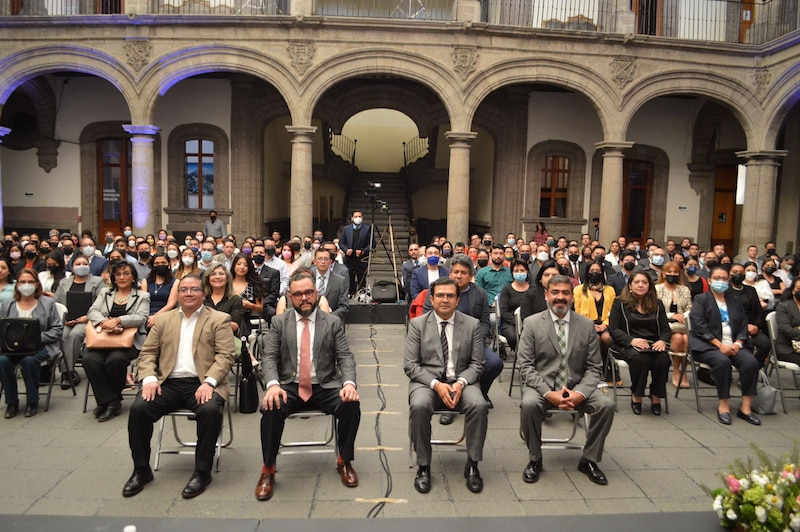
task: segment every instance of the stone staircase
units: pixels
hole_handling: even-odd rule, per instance
[[[392,242],[389,229],[389,218],[391,217],[397,275],[401,275],[400,266],[406,258],[410,235],[406,185],[405,179],[402,173],[378,173],[358,172],[353,179],[352,188],[347,208],[348,217],[354,210],[361,210],[364,216],[364,223],[376,225],[374,237],[376,244],[370,267],[369,285],[378,280],[393,280],[395,276],[392,265]],[[372,188],[370,183],[380,183],[380,188]],[[375,208],[373,221],[373,205]],[[374,191],[374,198],[370,195]]]

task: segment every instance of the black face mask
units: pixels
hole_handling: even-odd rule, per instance
[[[486,267],[488,264],[488,259],[479,259],[477,262],[479,267]]]
[[[529,261],[531,256],[529,253],[521,253],[519,258],[525,261]]]
[[[143,252],[139,252],[138,255],[141,260],[146,260],[150,258],[151,253],[148,251],[141,251]]]
[[[303,246],[305,250],[310,250],[311,248],[311,242],[305,242],[304,241]]]
[[[215,216],[211,216],[210,219],[212,223],[216,221],[217,217]]]
[[[30,250],[32,251],[26,251],[24,254],[27,259],[32,259],[36,257],[38,252]]]
[[[559,266],[558,269],[561,275],[568,276],[570,272],[570,271],[569,267],[565,266]]]
[[[603,283],[604,280],[603,275],[601,272],[590,272],[587,274],[587,278],[590,284],[599,284]]]
[[[153,269],[154,273],[159,276],[167,276],[170,271],[170,269],[168,265],[161,265],[153,267]]]
[[[731,283],[737,285],[737,286],[742,284],[745,278],[745,274],[743,273],[738,273],[736,274],[732,274],[731,277]]]
[[[484,246],[488,248],[488,247],[492,245],[492,240],[488,240],[488,239],[483,241]]]
[[[719,263],[715,260],[707,260],[705,264],[706,269],[710,271],[713,267],[714,267]]]
[[[270,257],[274,256],[276,252],[276,248],[273,246],[267,246],[266,248],[265,246],[265,251],[266,255],[270,256]]]
[[[577,254],[570,254],[569,253],[568,258],[571,262],[575,262],[578,261],[579,257],[579,255]]]
[[[677,275],[665,275],[665,279],[668,283],[673,284],[677,284],[679,281],[679,276]]]
[[[66,246],[62,248],[63,253],[68,256],[73,254],[74,248],[69,246]]]
[[[774,272],[775,274],[776,268],[775,267],[764,267],[763,270],[766,273],[770,275],[772,275]]]
[[[800,290],[794,292],[794,298],[798,301],[800,301]]]
[[[766,254],[769,255],[774,255],[776,251],[775,248],[769,248],[766,250]]]
[[[53,273],[57,272],[59,270],[59,266],[47,266],[47,270]]]
[[[301,247],[300,243],[296,242],[292,242],[290,245],[290,247],[294,252],[298,252],[299,251]]]
[[[260,266],[260,265],[264,263],[265,259],[265,256],[261,255],[254,255],[253,254],[252,259],[255,264]]]
[[[629,262],[625,262],[623,265],[624,270],[628,271],[629,272],[633,270],[635,266],[634,262],[630,261]]]

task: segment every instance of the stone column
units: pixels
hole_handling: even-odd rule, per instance
[[[317,130],[315,126],[286,126],[286,130],[292,135],[291,183],[290,200],[290,235],[311,235],[313,231],[313,178],[312,174],[313,164],[313,137]]]
[[[498,233],[514,232],[518,236],[523,230],[521,221],[524,209],[527,133],[529,92],[509,88],[504,99],[506,107],[502,117],[505,127],[496,138],[494,148],[494,170],[492,193],[491,231]]]
[[[447,238],[454,242],[459,241],[468,242],[470,200],[469,196],[470,178],[470,144],[478,135],[474,132],[457,132],[449,131],[445,133],[445,137],[450,143],[450,151],[447,204]]]
[[[156,211],[160,206],[155,205],[154,174],[154,156],[153,143],[160,128],[152,125],[123,125],[123,130],[132,135],[131,178],[132,227],[134,234],[141,235],[157,232],[154,222],[156,215]]]
[[[230,205],[233,211],[230,221],[230,231],[240,240],[250,235],[259,235],[263,233],[264,211],[264,179],[263,172],[264,146],[263,127],[252,111],[256,95],[256,85],[251,79],[243,80],[237,76],[231,83],[233,100],[231,108],[231,131],[230,135],[231,165],[231,184]]]
[[[623,172],[624,150],[628,149],[633,146],[633,142],[602,142],[594,145],[599,149],[603,150],[602,188],[600,202],[600,233],[604,242],[610,242],[622,233]]]
[[[697,192],[699,199],[698,226],[697,234],[694,240],[700,247],[700,249],[709,249],[711,238],[711,229],[713,222],[714,196],[715,185],[714,166],[707,164],[693,164],[688,164],[690,186]]]
[[[3,205],[2,192],[2,188],[3,178],[1,160],[2,162],[2,156],[0,153],[0,235],[5,234],[4,228]],[[10,128],[0,126],[0,144],[2,144],[2,137],[7,135],[11,132]],[[0,111],[2,110],[2,106],[0,104]]]
[[[739,242],[739,255],[744,257],[748,244],[760,245],[775,238],[774,222],[775,218],[775,201],[777,172],[781,159],[789,153],[784,150],[764,150],[751,152],[747,151],[736,152],[737,156],[745,159],[746,172],[745,201],[742,207]]]

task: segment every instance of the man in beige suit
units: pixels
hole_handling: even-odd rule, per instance
[[[223,424],[223,406],[229,395],[228,374],[234,362],[234,344],[229,315],[204,306],[202,281],[197,275],[190,274],[181,279],[178,290],[179,308],[158,316],[141,350],[138,365],[138,374],[144,386],[131,407],[128,426],[130,446],[135,470],[123,488],[123,496],[130,497],[137,494],[154,478],[149,465],[150,455],[150,443],[154,422],[170,412],[180,409],[191,409],[197,417],[197,442],[195,471],[182,493],[183,498],[189,499],[201,494],[211,481],[211,470],[215,448]]]

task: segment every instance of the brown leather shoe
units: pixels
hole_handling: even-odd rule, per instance
[[[272,498],[275,473],[262,472],[257,484],[255,491],[256,499],[260,501],[266,501]]]
[[[343,485],[347,487],[354,487],[358,486],[358,476],[350,462],[344,462],[340,463],[337,463],[337,470],[341,477]]]

